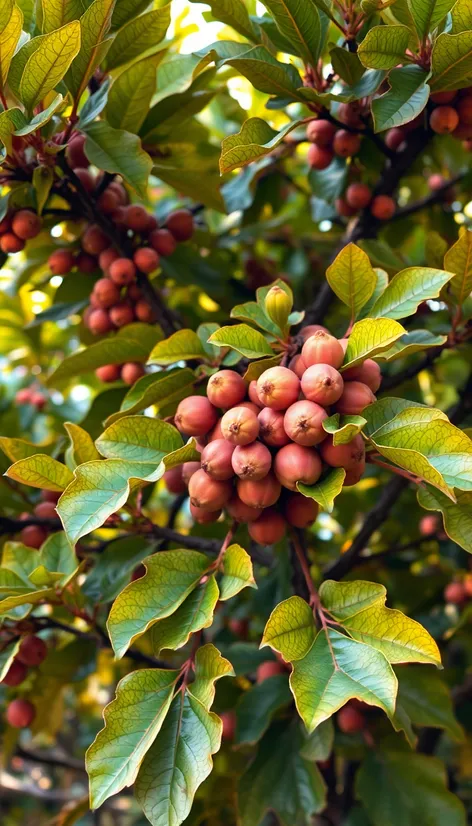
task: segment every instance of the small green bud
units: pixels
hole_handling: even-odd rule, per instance
[[[293,302],[289,295],[280,286],[273,286],[268,292],[265,299],[265,310],[270,319],[284,332],[286,331],[288,319],[292,309]]]

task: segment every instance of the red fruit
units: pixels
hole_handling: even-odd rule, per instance
[[[120,299],[120,291],[117,285],[109,278],[101,278],[95,284],[93,290],[93,295],[98,307],[103,309],[107,309],[119,303]]]
[[[19,535],[20,541],[25,545],[32,548],[39,549],[47,537],[47,531],[42,526],[36,525],[31,525],[22,529]]]
[[[237,483],[237,493],[241,501],[252,508],[259,509],[270,507],[276,503],[280,495],[281,487],[279,482],[271,472],[261,480],[238,479]]]
[[[243,619],[231,618],[228,622],[228,627],[233,634],[237,637],[244,640],[248,637],[249,626],[249,622],[247,619]]]
[[[55,275],[66,275],[71,271],[75,264],[75,259],[73,253],[68,250],[57,250],[51,254],[48,260],[48,265],[51,272]]]
[[[199,461],[190,461],[192,462],[187,462],[182,465],[182,478],[187,486],[191,477],[196,471],[200,469],[201,465]]]
[[[304,342],[316,333],[320,331],[327,333],[329,332],[326,327],[316,324],[314,325],[308,325],[300,330],[300,334]]]
[[[149,274],[155,271],[159,265],[159,256],[157,252],[150,247],[141,247],[134,254],[133,259],[136,266],[140,271],[146,274]]]
[[[31,210],[23,209],[15,213],[12,219],[12,231],[17,237],[23,240],[28,240],[36,237],[41,230],[42,225],[42,221],[41,217]]]
[[[247,386],[243,378],[237,372],[230,370],[221,370],[211,376],[208,382],[207,389],[207,396],[211,403],[215,406],[226,410],[239,404],[245,398]]]
[[[346,200],[349,206],[355,209],[364,209],[371,202],[372,194],[370,187],[365,184],[358,182],[360,183],[354,183],[349,186],[346,191]]]
[[[138,204],[134,204],[126,207],[126,226],[135,232],[142,232],[146,230],[148,226],[149,216],[147,210],[142,206]]]
[[[344,198],[340,197],[335,200],[335,208],[337,212],[341,217],[345,217],[347,218],[351,217],[356,214],[356,209],[351,207]]]
[[[82,252],[77,255],[76,262],[77,267],[81,272],[90,274],[94,272],[97,268],[97,261],[93,256],[83,252]]]
[[[327,364],[314,364],[308,367],[301,379],[301,385],[302,391],[307,399],[325,407],[333,404],[339,400],[343,392],[344,384],[341,374],[333,367]]]
[[[455,108],[447,105],[443,105],[434,109],[430,116],[430,120],[429,121],[431,129],[438,134],[448,134],[453,132],[459,124],[459,115]]]
[[[365,407],[377,400],[376,397],[368,386],[358,381],[345,382],[343,394],[336,405],[336,411],[345,415],[357,415],[361,414]]]
[[[164,257],[171,255],[175,251],[177,244],[173,234],[166,229],[155,229],[150,234],[148,238],[151,247],[160,255]]]
[[[120,205],[126,205],[128,202],[128,196],[126,190],[122,184],[115,180],[109,184],[108,189],[114,192],[117,198]]]
[[[308,149],[307,158],[309,164],[312,169],[323,170],[329,166],[333,160],[334,156],[332,149],[319,146],[315,144],[311,144]]]
[[[84,135],[75,133],[67,145],[65,154],[68,164],[74,169],[78,167],[87,167],[89,163],[84,151],[85,137]]]
[[[34,514],[42,519],[49,520],[54,520],[59,519],[55,508],[55,504],[51,502],[44,502],[44,501],[37,504],[34,509]]]
[[[118,258],[110,264],[109,271],[110,277],[113,282],[120,287],[129,285],[136,279],[136,268],[132,260],[127,258]]]
[[[379,389],[382,379],[380,367],[376,362],[371,359],[367,359],[362,364],[344,371],[343,375],[344,381],[358,381],[367,385],[372,391],[374,393]]]
[[[130,578],[131,583],[132,582],[136,581],[140,579],[146,575],[146,569],[144,565],[140,564],[134,569]]]
[[[293,371],[285,367],[277,366],[264,371],[257,381],[257,391],[262,403],[268,407],[277,410],[285,410],[298,399],[300,388],[300,381]]]
[[[257,405],[250,401],[241,401],[237,406],[244,409],[248,410],[252,412],[257,416],[258,416],[261,410],[260,402],[259,405]]]
[[[260,427],[258,418],[254,411],[240,405],[229,410],[224,414],[221,420],[221,431],[223,438],[235,445],[246,445],[255,440],[258,436]]]
[[[254,442],[247,445],[240,445],[236,446],[233,452],[231,460],[233,469],[237,476],[244,479],[260,480],[267,476],[272,464],[272,457],[270,452],[267,447],[260,442]]]
[[[75,168],[75,175],[79,180],[85,190],[88,194],[92,194],[95,190],[96,186],[96,179],[94,175],[86,168]]]
[[[125,363],[121,369],[121,378],[123,382],[129,386],[131,386],[137,381],[145,375],[145,369],[142,364],[133,362]]]
[[[272,508],[264,510],[257,520],[249,524],[248,529],[249,534],[254,541],[262,545],[271,545],[280,541],[284,538],[286,531],[286,522],[280,513]]]
[[[127,302],[123,301],[113,306],[110,310],[109,314],[112,324],[119,328],[128,325],[134,321],[134,312],[132,307]]]
[[[336,369],[340,367],[344,359],[344,351],[339,341],[328,333],[322,330],[319,330],[305,341],[302,350],[302,356],[307,368],[316,364],[330,365]]]
[[[459,116],[460,123],[463,125],[472,125],[472,98],[466,97],[458,101],[455,107]]]
[[[237,494],[234,494],[226,505],[226,510],[230,517],[235,520],[242,523],[249,523],[255,521],[262,513],[262,509],[253,507],[243,502]]]
[[[273,447],[281,447],[289,443],[290,440],[284,428],[284,413],[266,407],[259,413],[258,418],[260,426],[260,436],[265,443]]]
[[[392,151],[396,151],[401,145],[405,140],[405,133],[402,129],[398,127],[394,127],[387,132],[385,139],[385,143]]]
[[[32,703],[22,698],[17,698],[8,705],[6,713],[6,718],[9,725],[16,728],[26,728],[30,726],[34,719],[36,714],[36,710]]]
[[[293,493],[288,496],[284,511],[287,522],[291,525],[297,528],[302,529],[306,528],[315,522],[319,511],[319,505],[312,499],[304,496],[300,493]]]
[[[138,320],[144,323],[151,323],[155,321],[155,318],[153,310],[147,303],[145,300],[142,300],[137,302],[134,308],[135,315]]]
[[[464,124],[460,123],[458,127],[457,127],[452,134],[454,138],[461,140],[465,139],[468,140],[472,138],[472,125]]]
[[[91,255],[97,256],[110,246],[110,241],[103,231],[96,225],[90,225],[86,230],[81,240],[81,243],[84,250]]]
[[[365,453],[365,448],[363,440],[359,433],[349,443],[345,444],[334,445],[332,437],[328,437],[321,445],[320,450],[323,460],[332,467],[340,468],[341,467],[347,470],[352,470],[356,468],[364,461]]]
[[[343,157],[350,157],[354,155],[359,151],[361,143],[360,135],[349,132],[346,130],[338,130],[335,135],[333,143],[333,149],[336,155]]]
[[[256,405],[259,409],[262,407],[262,403],[259,398],[257,391],[257,380],[252,380],[249,385],[248,390],[248,395],[251,402]]]
[[[41,638],[34,635],[27,635],[22,641],[18,652],[16,656],[17,659],[26,666],[31,667],[39,666],[43,662],[47,655],[48,651],[46,643]]]
[[[190,512],[193,518],[197,523],[201,524],[205,524],[212,523],[217,521],[221,515],[221,509],[214,511],[208,511],[201,508],[197,507],[190,503]]]
[[[234,474],[232,464],[232,457],[235,447],[231,443],[224,439],[216,439],[208,444],[203,450],[201,456],[201,467],[211,478],[219,481],[231,479]]]
[[[379,220],[389,220],[394,214],[396,210],[396,205],[394,200],[390,196],[384,195],[378,195],[372,201],[370,209],[373,216]]]
[[[354,103],[341,103],[337,111],[337,119],[345,124],[353,127],[362,128],[364,125],[360,116],[359,105]]]
[[[420,535],[425,536],[436,533],[441,526],[440,519],[437,515],[433,514],[429,514],[421,518],[419,525]]]
[[[43,393],[39,392],[32,392],[30,399],[30,403],[40,412],[45,406],[47,402],[47,398]]]
[[[217,411],[205,396],[190,396],[180,402],[174,418],[174,422],[177,428],[188,436],[204,436],[215,426],[217,419]]]
[[[182,242],[187,241],[192,237],[194,230],[194,221],[192,213],[186,209],[180,209],[171,213],[166,220],[166,226],[177,242]]]
[[[325,409],[311,400],[300,400],[289,407],[285,414],[283,423],[286,434],[293,442],[303,446],[312,446],[318,444],[326,437],[326,433],[323,428],[322,423],[329,416]]]
[[[292,370],[301,380],[301,378],[306,369],[306,365],[300,353],[291,359],[288,365],[288,369]]]
[[[455,91],[446,91],[442,92],[434,93],[430,95],[430,100],[437,104],[447,104],[452,102],[456,98],[457,92]]]
[[[228,711],[220,714],[220,718],[222,723],[222,737],[223,741],[233,741],[236,733],[236,715],[234,711]]]
[[[11,664],[6,674],[1,682],[9,687],[15,687],[21,684],[26,679],[27,673],[27,669],[25,665],[17,660],[14,660]]]
[[[221,419],[218,420],[215,426],[207,436],[207,442],[215,441],[217,439],[224,439],[223,434],[221,428]]]
[[[96,369],[95,372],[96,377],[101,381],[108,383],[114,382],[119,380],[121,375],[121,366],[117,364],[108,364],[110,365],[105,365]]]
[[[327,120],[323,120],[314,120],[309,122],[307,126],[306,133],[307,140],[321,147],[327,147],[331,145],[336,131],[336,126]]]
[[[21,405],[24,404],[30,404],[31,400],[31,394],[32,396],[31,389],[25,388],[18,391],[15,395],[15,399],[16,403]]]
[[[188,487],[191,504],[205,511],[215,511],[220,509],[226,505],[230,498],[232,493],[232,484],[228,481],[218,481],[213,479],[201,468],[191,476]]]
[[[103,192],[102,192],[97,201],[97,205],[101,211],[105,214],[109,214],[113,213],[120,204],[120,199],[116,192],[109,187]]]
[[[358,466],[352,469],[346,471],[346,474],[343,483],[343,487],[348,487],[356,485],[360,480],[365,470],[365,459],[363,459]]]
[[[260,664],[257,669],[256,674],[256,683],[262,683],[270,677],[286,673],[286,669],[284,667],[282,663],[275,661],[267,661]]]
[[[98,261],[100,267],[104,272],[108,272],[110,265],[120,257],[118,253],[113,247],[109,247],[100,253]]]
[[[42,500],[48,502],[57,503],[62,493],[54,491],[42,490],[40,495]]]
[[[342,732],[347,734],[361,732],[365,727],[365,718],[361,711],[349,704],[347,704],[339,711],[336,718],[338,727]]]
[[[444,590],[444,598],[446,602],[457,605],[460,605],[467,601],[468,597],[467,591],[464,586],[463,582],[450,582]]]
[[[468,598],[472,597],[472,578],[470,574],[468,574],[464,580],[463,582],[463,586],[465,591]]]
[[[0,239],[0,250],[6,254],[13,254],[18,252],[24,249],[25,245],[25,241],[21,239],[15,234],[12,232],[6,232]]]
[[[178,466],[168,470],[164,473],[163,480],[168,491],[173,494],[180,494],[186,492],[187,486],[183,479],[182,472],[182,466]]]
[[[88,326],[91,332],[96,335],[102,335],[112,330],[113,328],[113,323],[109,314],[105,309],[94,309],[88,318]]]
[[[314,484],[321,475],[322,465],[320,458],[317,452],[312,448],[295,444],[289,444],[279,450],[274,459],[274,469],[277,478],[282,485],[290,490],[296,490],[297,481],[309,485]]]

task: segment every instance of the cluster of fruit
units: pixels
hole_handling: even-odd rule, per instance
[[[11,254],[19,252],[24,249],[27,240],[33,239],[40,233],[42,226],[42,219],[32,209],[21,209],[15,212],[7,214],[0,222],[0,248],[3,253],[7,254]]]
[[[437,104],[429,116],[429,125],[434,132],[440,134],[449,134],[458,139],[464,141],[464,148],[472,151],[472,86],[457,91],[447,91],[436,93],[431,96],[432,103]]]
[[[41,520],[57,520],[58,516],[56,509],[56,505],[60,496],[60,492],[41,490],[41,501],[34,508],[33,515]],[[41,523],[36,525],[27,525],[21,531],[18,538],[25,546],[32,548],[39,549],[48,536],[49,532],[46,526]],[[25,521],[31,519],[31,514],[27,512],[23,512],[20,516],[20,520]]]
[[[444,596],[445,602],[462,607],[463,606],[472,599],[472,575],[468,575],[462,580],[455,580],[448,583],[444,590]]]
[[[18,651],[2,681],[7,687],[16,687],[23,683],[28,675],[28,668],[37,667],[46,659],[48,651],[47,646],[43,639],[33,634],[27,634],[21,641]],[[30,726],[34,719],[36,711],[34,705],[28,700],[18,696],[8,704],[6,715],[7,723],[16,728],[24,728]]]
[[[17,391],[15,395],[15,400],[18,405],[30,405],[40,412],[43,410],[47,402],[47,396],[41,391],[32,387],[23,388]]]
[[[105,383],[110,383],[120,380],[131,387],[139,378],[145,375],[145,370],[142,364],[135,362],[128,362],[123,364],[108,364],[96,369],[95,374],[99,380]]]
[[[319,509],[314,501],[297,492],[297,483],[312,485],[317,482],[325,466],[346,468],[345,486],[358,483],[365,467],[365,449],[362,437],[357,435],[347,444],[335,445],[323,427],[323,422],[333,412],[356,415],[373,402],[381,380],[380,369],[372,359],[340,374],[347,341],[334,338],[323,328],[314,326],[305,328],[305,340],[300,354],[292,359],[288,367],[278,366],[270,368],[248,386],[239,374],[231,370],[222,370],[209,377],[206,396],[191,396],[179,403],[174,422],[183,434],[201,439],[201,461],[187,463],[166,473],[167,485],[172,492],[184,492],[188,486],[191,512],[195,520],[203,523],[216,521],[224,508],[232,519],[248,524],[251,537],[260,544],[271,544],[283,538],[288,524],[301,529],[313,523]]]

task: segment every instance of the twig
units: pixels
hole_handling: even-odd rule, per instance
[[[445,182],[444,184],[429,195],[410,204],[409,204],[402,208],[398,209],[390,220],[393,221],[407,217],[423,209],[443,201],[444,194],[453,186],[465,177],[465,173],[462,173]]]

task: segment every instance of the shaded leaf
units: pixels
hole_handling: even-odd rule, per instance
[[[459,742],[464,742],[464,731],[455,718],[453,704],[449,688],[437,672],[417,666],[411,666],[406,669],[398,669],[397,674],[399,681],[398,701],[415,725],[444,729],[450,738]]]
[[[328,433],[333,435],[333,445],[348,444],[363,428],[366,423],[366,419],[359,415],[343,416],[339,414],[334,414],[322,422],[323,429]]]
[[[129,185],[142,197],[146,197],[148,180],[152,167],[152,159],[142,148],[140,139],[135,135],[120,129],[114,129],[104,121],[97,121],[88,124],[84,131],[86,132],[85,153],[90,162],[106,172],[120,174]]]
[[[170,3],[130,20],[120,29],[115,37],[106,57],[106,69],[109,71],[125,64],[139,56],[146,50],[159,44],[165,35],[170,23]]]
[[[418,488],[417,496],[420,505],[427,510],[442,512],[445,531],[450,538],[468,552],[472,554],[472,493],[459,491],[456,494],[456,499],[455,503],[439,491],[429,487],[423,488]]]
[[[237,720],[235,741],[235,745],[252,744],[258,742],[268,727],[272,718],[277,711],[291,703],[292,698],[288,683],[288,675],[275,675],[252,687],[243,694],[236,707]]]
[[[468,297],[472,291],[472,231],[465,230],[460,235],[457,241],[446,253],[444,259],[444,266],[448,271],[454,274],[448,285],[448,295],[451,295],[458,305],[462,305]]]
[[[466,31],[456,34],[441,33],[436,39],[433,46],[431,63],[432,75],[430,85],[434,92],[449,90],[454,90],[466,85],[466,80],[472,77],[472,31]]]
[[[137,61],[123,71],[113,83],[108,99],[106,111],[107,119],[114,128],[127,130],[134,133],[138,133],[148,111],[151,101],[156,89],[157,79],[157,65],[165,55],[165,51],[160,51],[156,55]]]
[[[170,371],[149,374],[142,377],[131,387],[123,400],[119,411],[109,416],[106,423],[109,425],[121,418],[144,410],[152,405],[156,406],[157,410],[179,402],[183,398],[188,396],[195,383],[195,374],[188,368],[180,368]]]
[[[422,112],[428,101],[430,89],[426,82],[429,76],[426,71],[415,65],[411,65],[392,70],[389,75],[390,90],[372,101],[372,112],[376,132],[381,132],[388,129],[401,126],[411,121]]]

